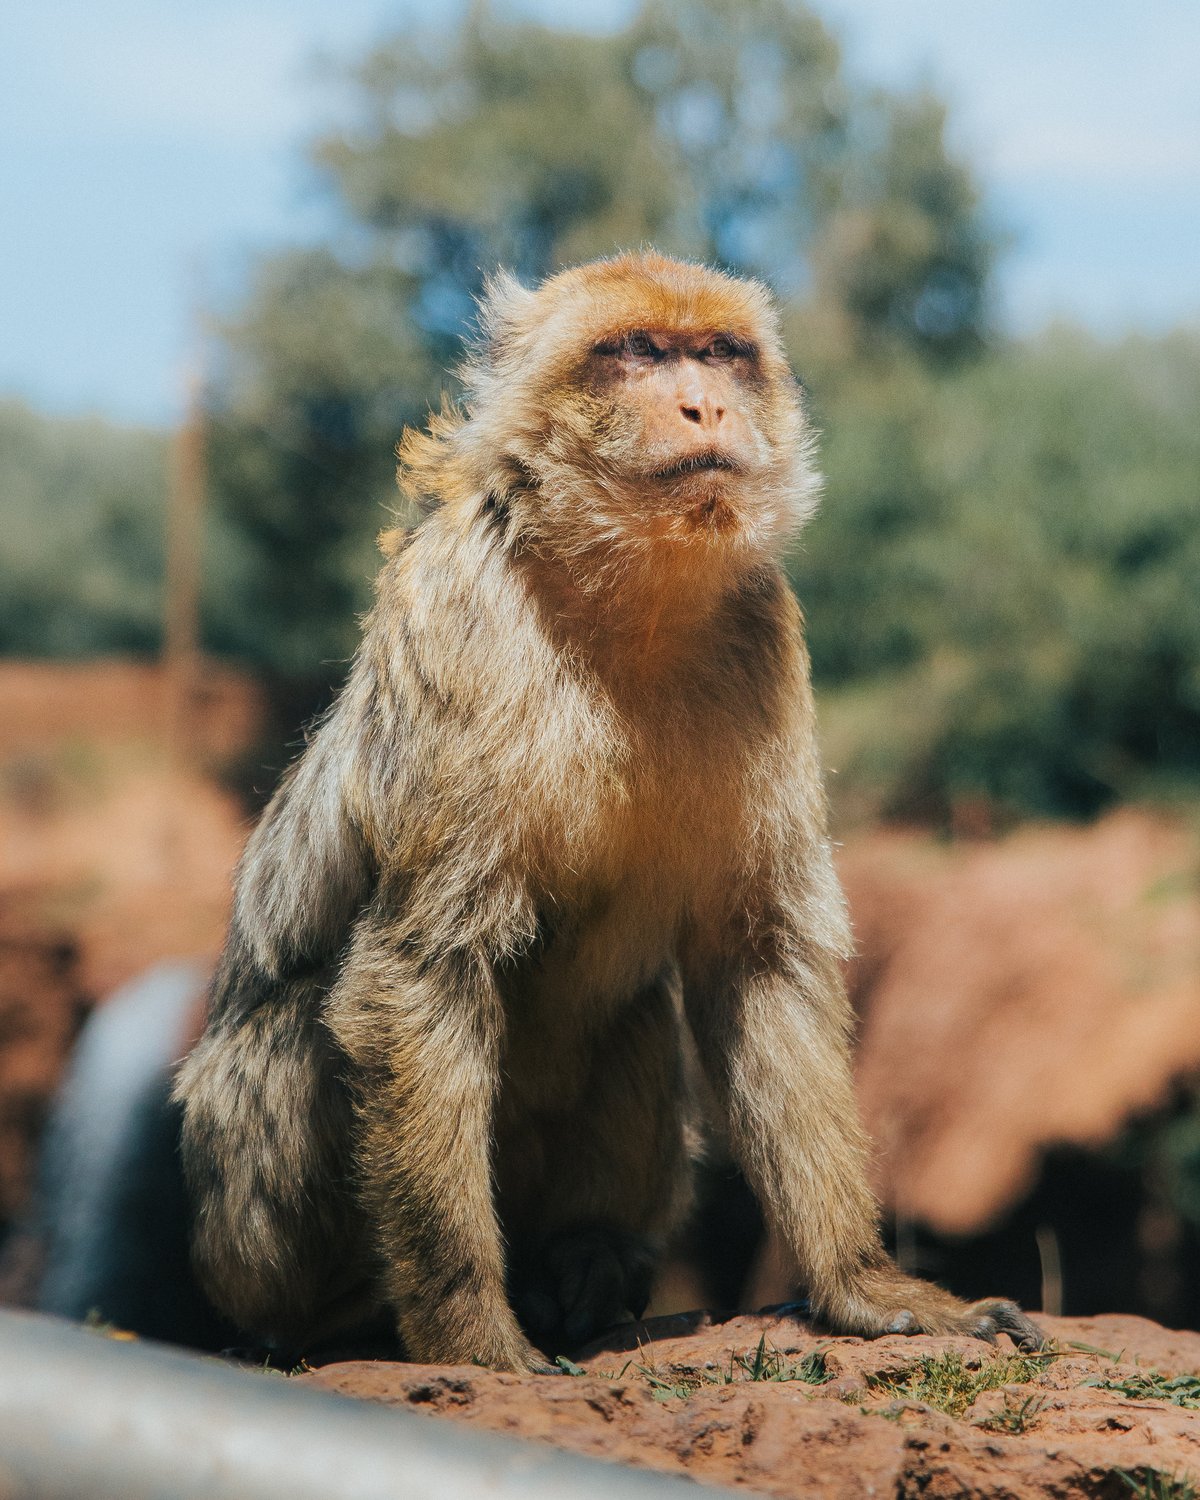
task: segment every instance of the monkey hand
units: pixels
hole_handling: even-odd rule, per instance
[[[860,1273],[851,1285],[829,1297],[812,1299],[821,1319],[836,1331],[870,1337],[898,1334],[962,1335],[994,1343],[1001,1332],[1007,1334],[1018,1348],[1031,1352],[1046,1347],[1047,1336],[1012,1300],[987,1299],[971,1303],[961,1301],[939,1287],[903,1273],[888,1260],[883,1258]]]

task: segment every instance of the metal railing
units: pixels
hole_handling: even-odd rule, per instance
[[[469,1431],[454,1423],[384,1408],[158,1345],[113,1340],[46,1316],[0,1310],[0,1500],[477,1500],[668,1500],[698,1493],[694,1484],[682,1479],[612,1465],[534,1443]]]

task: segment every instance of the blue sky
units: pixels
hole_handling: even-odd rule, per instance
[[[58,412],[97,411],[123,421],[169,422],[177,412],[190,351],[192,310],[234,280],[253,253],[315,232],[323,213],[306,174],[302,145],[337,104],[313,59],[352,57],[413,10],[411,0],[71,0],[44,0],[43,4],[5,5],[0,25],[0,390]],[[955,139],[978,169],[992,214],[1014,237],[999,279],[1004,320],[1017,333],[1066,316],[1106,335],[1200,321],[1200,3],[1194,0],[817,0],[818,9],[843,39],[852,72],[890,85],[929,81],[951,101]],[[567,24],[602,27],[628,14],[631,0],[524,0],[521,10]]]

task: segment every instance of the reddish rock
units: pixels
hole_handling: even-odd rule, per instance
[[[720,1321],[694,1314],[629,1327],[578,1355],[581,1376],[541,1377],[384,1362],[352,1362],[326,1366],[298,1378],[339,1392],[718,1485],[779,1497],[1006,1497],[1114,1497],[1131,1492],[1120,1473],[1200,1474],[1200,1414],[1159,1399],[1134,1399],[1096,1384],[1154,1370],[1173,1375],[1200,1371],[1200,1334],[1166,1330],[1143,1319],[1122,1316],[1044,1320],[1055,1346],[1041,1367],[1019,1369],[1005,1389],[984,1391],[959,1417],[896,1393],[895,1380],[925,1357],[956,1352],[970,1372],[1014,1351],[963,1339],[889,1338],[873,1341],[821,1338],[796,1319],[745,1315]],[[748,1378],[756,1349],[765,1335],[765,1351],[791,1369],[808,1354],[821,1351],[825,1383]]]

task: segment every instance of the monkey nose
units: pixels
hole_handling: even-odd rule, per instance
[[[703,429],[714,429],[719,426],[725,414],[725,408],[705,398],[698,401],[681,402],[679,410],[684,419],[699,426]]]

